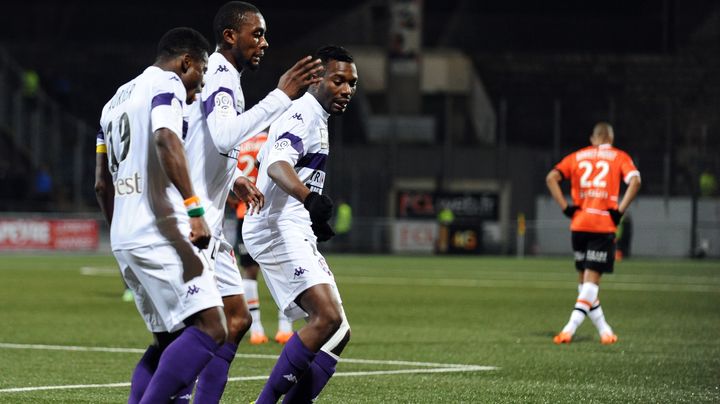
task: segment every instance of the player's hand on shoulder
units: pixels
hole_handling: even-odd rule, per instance
[[[248,214],[251,215],[260,211],[264,205],[264,196],[260,190],[246,177],[238,177],[233,184],[233,192],[237,198],[248,205]]]
[[[206,222],[202,216],[197,217],[190,217],[190,225],[191,227],[190,240],[192,244],[201,249],[205,249],[208,247],[211,237],[211,233],[209,228]]]
[[[313,223],[311,227],[316,237],[318,242],[324,242],[329,240],[336,234],[331,227],[327,222],[320,222],[318,223]]]
[[[291,99],[296,99],[302,95],[309,85],[319,82],[321,78],[316,76],[324,69],[319,59],[313,60],[309,55],[298,61],[298,62],[281,76],[277,87],[286,94]]]
[[[619,210],[615,209],[608,209],[608,212],[613,222],[616,226],[620,223],[621,219],[622,219],[623,213],[619,212]]]
[[[563,214],[569,218],[571,218],[572,219],[575,213],[576,213],[579,208],[578,206],[573,205],[569,205],[563,210]]]
[[[310,217],[313,223],[327,222],[332,217],[333,201],[328,196],[320,194],[316,192],[310,192],[305,199],[303,203],[305,208],[309,211]]]

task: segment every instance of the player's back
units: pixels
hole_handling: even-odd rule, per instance
[[[607,209],[617,209],[619,200],[620,184],[624,178],[627,182],[631,176],[638,173],[630,157],[623,151],[613,147],[609,144],[603,144],[598,146],[590,146],[579,150],[567,156],[556,167],[571,183],[571,193],[574,204],[581,208],[574,216],[570,226],[573,231],[583,231],[605,233],[614,232],[616,227],[608,214]]]
[[[113,219],[111,229],[111,243],[113,249],[126,249],[179,239],[190,232],[187,215],[184,211],[182,197],[169,180],[161,166],[156,154],[154,129],[165,127],[182,136],[182,113],[185,96],[185,89],[176,74],[151,66],[136,78],[120,87],[103,109],[101,125],[107,147],[110,170],[113,177],[115,194]]]

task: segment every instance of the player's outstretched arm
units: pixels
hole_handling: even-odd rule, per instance
[[[320,58],[313,60],[311,56],[306,56],[298,61],[297,63],[282,75],[278,84],[278,88],[286,94],[291,99],[295,99],[301,96],[310,85],[320,82],[321,78],[317,76],[323,69]]]
[[[227,109],[233,105],[233,95],[226,91],[220,91],[215,95],[213,101],[204,105],[208,126],[214,142],[219,152],[226,153],[266,128],[280,117],[291,105],[291,100],[300,97],[309,85],[319,82],[321,78],[316,76],[323,70],[320,60],[313,60],[309,55],[299,61],[280,78],[278,88],[272,91],[262,100],[251,108],[239,114],[234,110]],[[220,80],[227,80],[224,75]],[[216,86],[221,86],[221,82]]]
[[[194,192],[189,173],[183,145],[177,135],[172,131],[166,128],[160,128],[154,132],[156,151],[161,166],[173,185],[178,189],[182,197],[186,200],[194,196]],[[190,222],[191,228],[190,241],[196,246],[200,248],[207,248],[211,237],[211,234],[206,222],[202,216],[190,217]]]
[[[107,153],[103,153],[97,152],[96,157],[95,182],[94,186],[95,190],[96,198],[106,221],[110,226],[112,223],[112,219],[114,208],[114,187],[111,174],[109,170],[108,163]]]

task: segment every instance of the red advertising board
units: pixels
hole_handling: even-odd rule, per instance
[[[35,219],[0,219],[0,250],[56,250],[75,251],[80,250],[84,251],[97,249],[99,238],[97,221],[89,219],[59,219],[55,220]]]

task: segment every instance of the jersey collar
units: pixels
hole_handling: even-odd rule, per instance
[[[319,102],[313,95],[307,92],[300,98],[305,102],[309,104],[315,113],[323,117],[326,122],[331,114],[325,110]]]

